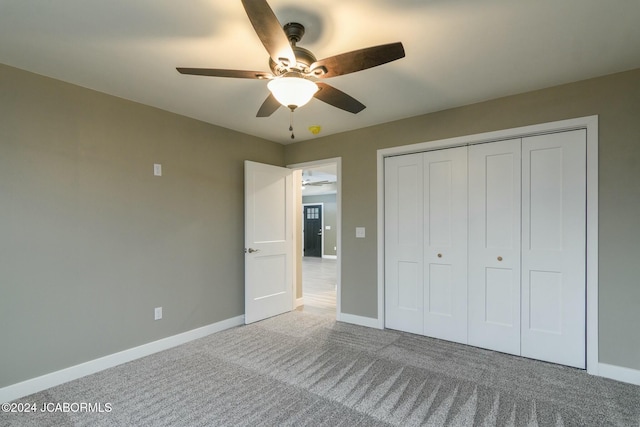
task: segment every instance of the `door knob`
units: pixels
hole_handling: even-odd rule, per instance
[[[498,261],[502,261],[503,259],[503,257],[502,256],[498,256],[497,259]]]
[[[259,252],[259,249],[247,248],[249,249],[245,249],[245,253],[250,253]]]
[[[438,258],[442,258],[442,254],[440,253],[438,253],[437,256]]]

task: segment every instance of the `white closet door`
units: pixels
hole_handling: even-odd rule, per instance
[[[523,138],[523,202],[522,303],[522,355],[537,359],[585,369],[586,282],[585,273],[586,224],[586,130],[567,132]]]
[[[423,154],[415,154],[385,158],[385,327],[419,334],[423,334]]]
[[[455,148],[424,153],[424,316],[424,335],[467,344],[467,147]]]
[[[469,306],[469,344],[498,351],[520,355],[520,258],[521,242],[520,235],[521,213],[521,143],[519,139],[469,146],[469,280],[468,284]]]

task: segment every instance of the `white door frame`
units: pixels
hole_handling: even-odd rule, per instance
[[[384,252],[385,247],[384,236],[384,158],[386,157],[425,151],[491,142],[534,135],[586,128],[587,138],[587,207],[586,211],[587,219],[586,287],[587,299],[586,314],[587,336],[586,355],[587,373],[599,376],[598,333],[598,115],[578,118],[483,133],[389,148],[377,150],[377,183],[378,271],[378,317],[377,322],[380,329],[384,328]]]
[[[341,232],[342,228],[341,199],[341,167],[342,157],[337,157],[287,165],[287,167],[298,171],[309,168],[331,164],[336,164],[336,249],[337,247],[336,256],[336,320],[342,320],[341,303]],[[302,233],[296,226],[294,233]],[[301,239],[301,235],[294,235],[294,239]],[[323,248],[324,246],[324,233],[323,235]],[[297,256],[302,256],[302,254],[297,254]]]

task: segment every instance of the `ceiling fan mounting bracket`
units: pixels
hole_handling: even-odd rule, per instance
[[[297,42],[301,40],[305,32],[305,28],[301,23],[291,22],[284,25],[283,29],[288,39],[292,46],[295,46]]]

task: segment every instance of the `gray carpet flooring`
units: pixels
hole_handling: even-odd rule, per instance
[[[337,322],[326,316],[296,311],[254,324],[235,328],[55,387],[19,400],[26,402],[98,402],[112,406],[109,413],[70,413],[0,414],[0,426],[305,426],[419,426],[640,426],[640,387],[588,375],[583,371],[395,331],[371,329]]]

